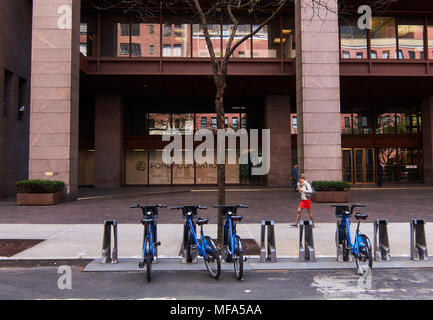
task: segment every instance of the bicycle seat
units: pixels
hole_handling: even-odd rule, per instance
[[[359,220],[366,220],[368,216],[368,214],[362,213],[356,213],[355,216],[356,219]]]
[[[231,216],[231,219],[234,221],[241,221],[243,217],[241,216]]]
[[[199,225],[207,224],[209,220],[208,218],[198,218],[197,223]]]

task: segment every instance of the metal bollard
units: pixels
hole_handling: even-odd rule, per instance
[[[426,239],[425,232],[425,220],[419,220],[411,219],[410,222],[410,258],[415,261],[422,260],[428,260],[428,256]]]
[[[270,220],[263,220],[261,224],[261,241],[260,258],[260,262],[264,263],[268,261],[273,262],[277,261],[276,253],[275,240],[274,225],[274,221]],[[267,235],[266,244],[265,241],[265,233]],[[266,231],[267,228],[267,233]]]
[[[313,232],[312,228],[313,222],[309,220],[301,220],[299,226],[299,261],[303,262],[306,261],[315,262],[315,252],[314,245]]]
[[[104,229],[102,249],[101,262],[104,263],[118,263],[118,243],[117,224],[117,220],[104,220]],[[111,250],[111,227],[113,227],[113,231],[114,235],[113,240],[113,250]]]
[[[341,222],[342,221],[337,221],[337,227],[335,239],[336,243],[337,253],[337,260],[338,262],[349,261],[353,261],[353,258],[350,249],[346,248],[346,252],[343,252],[343,246],[338,243],[339,239],[339,233]]]
[[[187,263],[197,263],[197,250],[196,246],[189,248],[189,246],[185,243],[189,242],[187,240],[188,235],[186,221],[185,222],[183,232],[183,240],[181,245],[180,254],[182,258],[182,263],[186,264]],[[193,222],[194,231],[196,232],[196,224],[197,223]],[[188,253],[189,251],[191,255],[189,259],[188,257]]]
[[[391,261],[390,250],[388,232],[388,225],[387,220],[375,220],[374,223],[374,261]]]

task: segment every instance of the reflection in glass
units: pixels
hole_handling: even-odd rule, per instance
[[[193,49],[193,57],[209,57],[209,53],[201,24],[193,24],[192,27]],[[209,24],[208,27],[211,40],[216,56],[219,57],[221,56],[221,28],[220,24]]]
[[[341,126],[342,134],[352,134],[352,114],[350,113],[341,113],[340,117],[341,121]]]
[[[416,108],[406,107],[401,107],[397,108],[396,118],[397,132],[399,134],[404,134],[417,133],[417,127]]]
[[[148,151],[125,151],[125,185],[143,185],[148,184]]]
[[[172,123],[171,127],[178,130],[181,134],[192,134],[194,130],[194,114],[187,113],[185,114],[173,114],[172,117]]]
[[[214,156],[214,162],[209,164],[209,163],[198,164],[198,163],[195,164],[196,168],[196,183],[199,184],[216,184],[217,182],[217,163],[216,159],[217,159],[216,151],[215,149]]]
[[[397,148],[379,148],[378,151],[378,160],[381,165],[382,165],[383,169],[383,181],[386,182],[396,182],[397,172]]]
[[[422,20],[423,19],[409,17],[399,18],[398,33],[399,43],[399,47],[401,59],[424,59],[424,24]]]
[[[251,58],[251,38],[242,43],[234,52],[232,56],[234,58]],[[232,47],[237,41],[241,40],[244,36],[249,34],[251,31],[251,25],[239,24],[237,29],[235,37],[233,40]],[[223,56],[225,53],[226,47],[232,31],[233,25],[229,24],[227,25],[223,25],[223,33],[222,37],[223,41]]]
[[[281,46],[280,23],[279,19],[275,19],[265,26],[257,33],[253,37],[253,58],[281,58]],[[259,26],[257,25],[253,25],[253,30]],[[288,41],[284,37],[283,42]]]
[[[367,58],[367,30],[363,30],[359,29],[357,24],[357,20],[353,19],[348,20],[346,19],[341,21],[340,22],[340,34],[341,52],[341,56],[343,59],[356,58]]]
[[[377,115],[376,134],[395,134],[395,115],[396,114],[387,112],[385,113],[380,113]]]
[[[373,108],[363,107],[354,107],[353,110],[353,133],[356,134],[372,134],[373,120]]]
[[[377,59],[390,59],[390,52],[392,57],[396,58],[396,48],[395,19],[391,17],[372,17],[371,42],[371,49],[376,52]]]
[[[160,29],[158,24],[143,23],[139,24],[134,24],[131,26],[135,26],[136,31],[132,33],[132,56],[153,57],[159,57],[160,53]],[[136,47],[134,50],[134,46]]]
[[[149,150],[149,184],[171,184],[171,166],[163,162],[162,155],[162,150]]]
[[[185,150],[182,151],[183,157],[183,161],[184,163],[180,164],[175,164],[177,163],[172,164],[173,170],[173,184],[193,184],[194,182],[194,164],[189,164],[185,163],[185,155]]]
[[[352,183],[352,156],[351,149],[344,149],[343,152],[343,181],[350,183]]]
[[[148,127],[149,135],[160,135],[164,134],[164,131],[170,128],[170,114],[165,114],[152,113],[148,114]]]
[[[191,26],[188,24],[171,24],[169,25],[164,25],[164,36],[162,37],[163,49],[163,57],[191,57]]]
[[[130,43],[129,28],[129,24],[127,23],[116,23],[116,28],[117,52],[116,56],[121,57],[129,57],[130,55]]]

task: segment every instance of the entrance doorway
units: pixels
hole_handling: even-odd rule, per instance
[[[374,148],[344,148],[342,151],[342,167],[343,181],[355,184],[371,184],[375,183],[375,173],[376,167],[375,163]]]

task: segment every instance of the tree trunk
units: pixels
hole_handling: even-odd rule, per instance
[[[218,196],[217,200],[219,205],[225,205],[226,198],[225,171],[225,164],[218,164],[217,167]],[[218,93],[215,102],[215,108],[217,115],[217,125],[218,129],[225,129],[225,117],[223,101],[223,95],[221,94],[224,90],[224,83],[220,83],[221,88],[217,88]],[[217,241],[218,248],[222,248],[223,230],[223,223],[222,210],[220,207],[218,210],[218,218]]]

